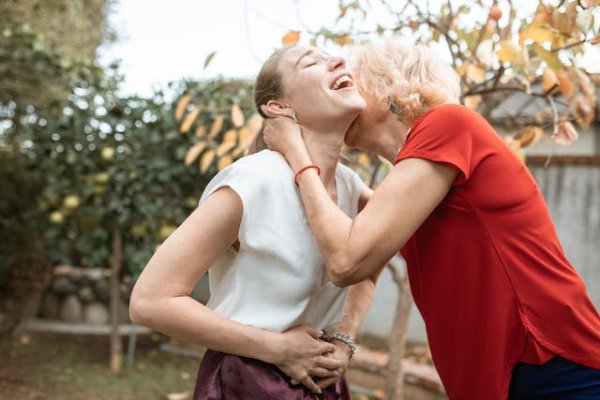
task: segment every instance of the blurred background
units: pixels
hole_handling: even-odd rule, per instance
[[[277,48],[290,43],[313,44],[344,56],[353,44],[395,36],[430,45],[451,63],[461,78],[464,104],[483,114],[526,163],[542,189],[566,253],[585,281],[594,304],[600,308],[600,129],[596,103],[600,82],[600,0],[433,0],[427,1],[355,0],[224,0],[220,2],[116,0],[5,0],[0,3],[0,359],[0,399],[190,399],[201,350],[130,323],[126,314],[132,285],[156,248],[194,209],[205,185],[218,172],[242,156],[261,122],[252,102],[253,80],[265,59]],[[430,359],[424,327],[408,291],[403,262],[399,257],[387,267],[378,284],[377,295],[361,331],[361,348],[348,373],[356,399],[444,399],[444,392]],[[391,167],[373,154],[346,150],[348,163],[374,188]],[[205,279],[198,284],[193,296],[205,302],[209,295]]]

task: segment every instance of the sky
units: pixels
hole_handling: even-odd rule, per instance
[[[331,26],[338,14],[338,0],[117,0],[112,7],[109,23],[118,36],[116,41],[101,48],[100,55],[103,63],[120,60],[125,79],[122,91],[128,94],[150,95],[156,86],[165,87],[168,82],[188,78],[201,79],[219,76],[232,77],[255,78],[264,60],[280,45],[282,36],[290,30],[317,30],[324,26]],[[586,55],[584,66],[595,72],[600,72],[600,46],[596,46],[592,53]],[[373,12],[367,16],[365,27],[374,26],[373,21],[383,22],[390,17],[383,12]],[[531,13],[537,2],[518,0],[520,10]],[[206,57],[213,51],[217,52],[207,69],[202,68]],[[433,7],[442,0],[429,0]],[[443,54],[448,51],[440,46],[439,51]],[[333,52],[340,53],[337,47]]]

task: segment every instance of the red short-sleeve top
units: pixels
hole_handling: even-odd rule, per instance
[[[450,398],[459,400],[506,399],[513,366],[518,362],[540,364],[557,355],[590,367],[600,369],[600,316],[588,296],[583,282],[565,256],[546,205],[538,186],[524,164],[480,115],[460,105],[442,105],[429,110],[414,123],[405,144],[398,153],[396,162],[409,158],[419,158],[454,166],[460,173],[447,195],[400,251],[407,262],[411,288],[415,302],[424,319],[434,362]]]

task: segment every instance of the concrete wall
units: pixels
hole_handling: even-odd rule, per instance
[[[563,166],[558,165],[545,168],[541,166],[529,167],[541,188],[553,218],[559,236],[567,256],[584,280],[591,298],[598,309],[600,309],[600,166]],[[397,296],[397,290],[389,272],[385,271],[381,276],[373,304],[362,328],[362,332],[386,338],[390,333]],[[426,341],[424,325],[417,309],[413,306],[409,323],[408,339],[412,341]]]

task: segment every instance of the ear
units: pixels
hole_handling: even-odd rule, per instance
[[[295,114],[290,106],[280,101],[275,100],[271,100],[266,103],[268,104],[261,105],[261,109],[264,114],[269,118],[282,117],[286,117],[290,118],[295,119]]]

